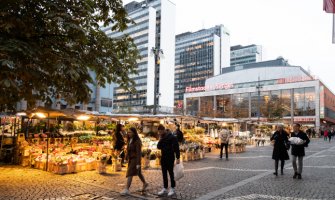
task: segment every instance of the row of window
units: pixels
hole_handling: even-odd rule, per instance
[[[231,94],[215,96],[216,101],[214,105],[214,96],[209,96],[197,98],[188,98],[186,108],[188,114],[210,117],[233,118],[263,117],[272,118],[281,118],[287,116],[315,116],[315,87],[309,87],[307,88],[301,88],[284,90],[264,91],[259,94],[257,92],[251,93]],[[293,113],[291,113],[291,108],[293,108]]]

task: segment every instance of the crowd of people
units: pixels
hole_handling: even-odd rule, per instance
[[[320,133],[321,137],[324,137],[324,141],[329,141],[330,144],[332,138],[335,136],[335,132],[334,128],[329,128],[327,127],[323,129],[320,129]]]

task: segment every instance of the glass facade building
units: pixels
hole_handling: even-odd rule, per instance
[[[252,63],[261,62],[262,60],[262,47],[258,45],[256,45],[252,44],[254,45],[243,46],[239,45],[233,46],[229,49],[231,50],[230,57],[230,66],[242,65]]]
[[[194,92],[189,92],[184,95],[184,102],[187,115],[192,115],[201,117],[220,118],[230,118],[241,119],[246,121],[263,122],[300,123],[314,125],[317,129],[328,124],[335,124],[335,95],[323,85],[321,81],[313,77],[301,67],[297,66],[290,66],[284,59],[280,58],[273,61],[267,61],[262,63],[246,65],[242,68],[238,67],[228,67],[223,74],[207,79],[205,87],[202,87],[198,90],[189,90]],[[229,83],[230,87],[222,88],[217,86]]]
[[[229,31],[222,25],[217,25],[217,26],[207,29],[200,30],[196,32],[189,32],[180,34],[176,36],[175,67],[175,76],[174,93],[175,105],[176,105],[183,100],[183,95],[187,87],[204,86],[207,78],[220,74],[221,68],[224,67],[228,67],[230,63],[230,52]]]
[[[123,37],[126,34],[132,37],[139,51],[141,58],[138,62],[137,68],[139,74],[129,76],[135,81],[137,93],[133,94],[116,85],[114,89],[114,106],[114,112],[143,112],[147,106],[154,106],[154,77],[156,72],[157,86],[159,92],[158,105],[163,109],[173,109],[173,103],[174,67],[175,46],[175,4],[168,0],[146,0],[141,2],[134,1],[124,5],[128,15],[135,23],[130,25],[124,32],[112,32],[108,26],[101,29],[108,35],[113,38]],[[155,63],[155,57],[152,52],[152,48],[162,49],[164,54],[160,60],[160,64]],[[157,70],[155,73],[155,64]]]

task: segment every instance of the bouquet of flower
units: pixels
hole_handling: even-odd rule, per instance
[[[289,138],[290,143],[294,145],[302,145],[306,142],[305,141],[298,137],[293,137]]]
[[[143,149],[142,152],[142,157],[144,157],[149,158],[149,157],[151,153],[151,149]]]
[[[100,157],[100,162],[102,163],[106,163],[108,159],[108,158],[107,154],[102,154]]]

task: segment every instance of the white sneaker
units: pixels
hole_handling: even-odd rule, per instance
[[[130,193],[131,192],[127,189],[123,190],[120,194],[123,196],[129,195]]]
[[[170,197],[176,194],[175,191],[175,189],[173,188],[171,188],[168,194],[168,197]]]
[[[168,192],[166,188],[163,188],[159,193],[158,191],[158,196],[161,196],[167,193]]]

